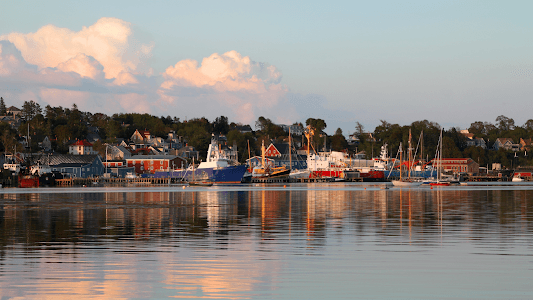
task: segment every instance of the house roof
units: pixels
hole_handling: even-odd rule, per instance
[[[467,132],[465,133],[461,132],[461,134],[463,134],[466,138],[471,139],[475,138],[474,137],[474,134],[472,133]]]
[[[5,110],[7,111],[21,111],[21,110],[13,106],[10,106],[10,107]]]
[[[176,158],[180,158],[182,157],[171,155],[135,155],[131,157],[126,159],[127,160],[144,160],[153,159],[162,160],[160,159],[168,160],[172,160]]]
[[[137,131],[142,137],[146,139],[150,137],[150,132],[146,130],[137,130]]]
[[[98,155],[82,155],[60,154],[53,154],[55,155],[43,156],[37,161],[42,164],[47,164],[51,166],[62,165],[83,165],[92,164],[98,157]]]
[[[81,146],[92,147],[93,145],[86,140],[78,140],[73,144],[70,146]]]
[[[123,146],[117,145],[119,146],[114,146],[112,147],[123,153],[131,153],[128,149]]]
[[[90,141],[95,142],[102,139],[101,138],[97,133],[90,133],[88,134],[87,135],[87,140]]]
[[[289,154],[289,144],[281,143],[271,143],[271,146],[274,146],[278,151],[281,155],[285,155]]]
[[[513,144],[513,142],[512,138],[499,138],[495,141],[497,142],[501,142],[499,143],[504,144],[508,142],[512,144]]]
[[[532,145],[533,143],[533,139],[529,138],[530,139],[521,139],[521,143],[525,145]]]

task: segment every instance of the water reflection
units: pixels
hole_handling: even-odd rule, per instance
[[[95,298],[139,298],[178,297],[221,298],[290,297],[294,291],[288,283],[298,284],[302,279],[317,280],[310,273],[329,272],[352,278],[359,276],[351,269],[346,270],[346,265],[357,264],[359,272],[367,273],[361,257],[381,253],[380,259],[387,260],[400,254],[407,264],[416,266],[419,262],[405,252],[440,253],[434,260],[449,263],[450,257],[443,257],[439,249],[447,249],[452,255],[465,245],[474,246],[458,255],[478,254],[526,257],[531,265],[533,191],[502,189],[357,189],[346,186],[335,188],[310,185],[276,189],[264,188],[176,190],[161,191],[150,189],[132,191],[118,189],[107,192],[35,193],[0,193],[0,297],[23,297],[73,295]],[[345,278],[321,283],[334,286]],[[520,275],[533,275],[527,267]]]

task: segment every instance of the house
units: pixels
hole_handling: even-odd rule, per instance
[[[21,119],[19,118],[15,118],[12,116],[0,116],[0,121],[5,123],[9,124],[11,128],[16,129],[20,126],[21,122]]]
[[[303,135],[304,131],[304,129],[302,125],[301,124],[295,125],[286,125],[280,124],[282,125],[277,125],[280,126],[285,132],[289,133],[289,130],[292,135],[296,135],[300,136]]]
[[[292,167],[290,169],[307,169],[307,155],[298,154],[291,151],[288,143],[272,143],[265,149],[265,155],[267,159],[272,160],[275,167],[283,166],[283,165]]]
[[[131,153],[126,147],[122,146],[108,145],[107,148],[107,160],[123,160],[128,158],[131,157]]]
[[[186,145],[177,151],[178,155],[179,156],[185,158],[196,158],[198,161],[199,159],[199,153],[194,147]]]
[[[168,134],[167,140],[166,141],[169,145],[169,151],[172,149],[179,149],[183,147],[182,138],[182,137],[175,135],[177,134],[173,131],[170,131]]]
[[[252,133],[253,131],[250,125],[234,125],[236,126],[232,127],[232,130],[237,130],[241,133],[244,134],[248,133]]]
[[[365,133],[361,133],[363,134],[356,133],[349,135],[349,137],[347,141],[349,145],[358,145],[361,139],[364,139],[365,141],[372,142],[376,142],[376,138],[374,137],[373,133],[369,132]]]
[[[479,174],[479,164],[470,158],[444,158],[439,161],[436,159],[431,160],[433,166],[441,165],[444,172],[461,173],[467,173],[473,175]]]
[[[530,150],[533,146],[533,139],[529,138],[530,139],[525,139],[521,138],[520,141],[520,150],[522,151],[526,151]]]
[[[520,148],[520,144],[514,144],[513,140],[510,138],[498,138],[495,142],[493,146],[494,150],[498,150],[503,148],[505,150],[519,151],[521,147]]]
[[[461,130],[460,132],[466,139],[466,143],[467,147],[480,147],[484,149],[486,149],[486,143],[483,138],[476,138],[474,134],[469,132],[469,130],[467,129],[465,130]]]
[[[44,156],[38,161],[42,164],[48,164],[52,170],[64,174],[68,174],[72,177],[83,178],[95,177],[103,175],[104,171],[104,166],[99,155],[91,154],[93,155],[83,155],[61,154],[51,154],[53,155]]]
[[[13,106],[10,107],[6,109],[6,114],[9,116],[11,116],[16,119],[17,118],[19,118],[21,116],[22,112],[21,110]]]
[[[186,159],[182,157],[178,156],[168,155],[134,155],[126,160],[126,167],[135,167],[135,172],[139,174],[148,173],[152,173],[152,174],[156,171],[168,171],[172,169],[180,168],[184,168],[187,164]]]
[[[471,140],[467,140],[467,146],[482,147],[480,148],[486,149],[487,146],[486,143],[483,138],[480,138],[476,137]]]
[[[40,141],[39,144],[39,145],[43,151],[48,152],[50,152],[52,148],[51,140],[50,140],[48,136],[45,136],[41,143]]]
[[[145,144],[150,142],[152,138],[152,136],[149,131],[146,130],[142,131],[136,130],[132,135],[130,138],[131,141],[133,141],[138,144]]]
[[[79,140],[69,146],[69,154],[78,155],[90,155],[97,154],[97,152],[93,151],[93,145],[86,140]]]

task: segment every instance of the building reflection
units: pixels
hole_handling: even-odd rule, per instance
[[[481,239],[498,238],[500,247],[512,247],[515,237],[533,232],[533,190],[413,189],[346,188],[330,189],[312,185],[306,189],[276,189],[265,187],[246,190],[216,189],[162,192],[155,190],[100,193],[32,193],[26,194],[8,193],[0,194],[0,275],[0,290],[9,290],[9,283],[24,278],[24,272],[4,271],[14,265],[4,264],[7,259],[23,259],[26,265],[19,267],[38,270],[38,274],[20,285],[32,286],[35,294],[47,298],[62,295],[91,295],[95,298],[158,298],[133,283],[143,282],[142,274],[153,269],[162,273],[156,280],[174,297],[191,298],[250,298],[266,296],[253,294],[259,284],[276,287],[275,278],[288,266],[280,265],[283,256],[298,255],[322,255],[330,237],[341,243],[345,240],[368,241],[382,245],[414,244],[433,247],[452,235],[475,243]],[[502,232],[502,227],[506,233],[494,237],[489,232]],[[21,295],[1,293],[1,297],[16,297]]]
[[[0,194],[1,207],[0,216],[3,234],[0,240],[3,246],[16,242],[31,244],[43,242],[55,242],[59,239],[64,242],[77,241],[96,236],[106,236],[112,239],[127,237],[136,241],[179,236],[201,238],[238,234],[252,235],[257,234],[264,240],[280,238],[304,238],[310,245],[320,246],[328,230],[333,232],[348,229],[362,235],[371,230],[380,235],[415,235],[420,236],[460,225],[474,237],[488,226],[503,226],[516,222],[519,215],[522,227],[531,230],[532,190],[499,190],[433,189],[349,190],[317,189],[273,190],[265,188],[247,191],[221,191],[159,192],[155,191],[133,192],[54,194],[48,193],[12,194]]]

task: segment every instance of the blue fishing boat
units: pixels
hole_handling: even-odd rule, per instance
[[[246,165],[238,165],[238,163],[225,157],[219,150],[218,143],[213,139],[208,149],[206,162],[201,162],[197,168],[191,166],[184,170],[163,171],[155,172],[152,177],[159,178],[173,178],[184,181],[206,181],[214,183],[241,183],[241,182],[246,171]]]

